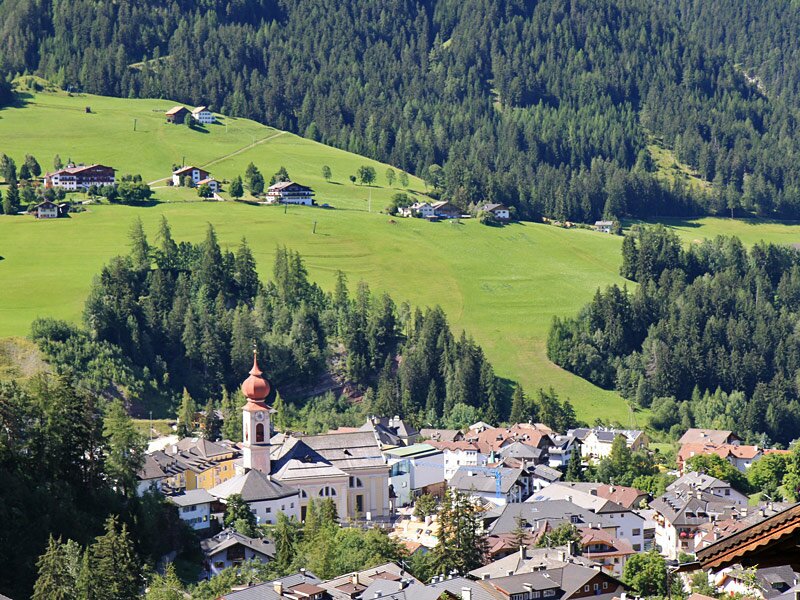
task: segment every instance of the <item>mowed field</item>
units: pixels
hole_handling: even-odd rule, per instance
[[[733,219],[707,217],[691,219],[661,219],[659,222],[672,229],[687,243],[694,243],[706,238],[712,238],[720,235],[735,236],[741,239],[745,245],[750,246],[760,241],[786,245],[800,243],[800,222],[763,220],[759,219]]]
[[[48,222],[22,216],[0,218],[0,336],[27,335],[32,318],[49,315],[78,322],[91,278],[110,257],[126,251],[128,230],[138,216],[153,237],[162,214],[169,219],[176,239],[201,240],[208,223],[215,225],[221,244],[233,247],[245,236],[255,253],[262,276],[269,277],[275,247],[285,245],[302,253],[312,278],[331,290],[337,269],[346,272],[352,285],[362,278],[376,291],[387,291],[399,302],[406,300],[417,306],[442,305],[455,328],[464,329],[483,346],[499,375],[520,381],[530,392],[551,386],[574,403],[579,417],[591,423],[597,418],[629,424],[632,420],[626,404],[615,394],[598,388],[549,363],[544,352],[547,332],[554,315],[575,315],[600,286],[623,282],[618,273],[621,239],[584,230],[564,230],[546,225],[523,223],[500,228],[485,227],[476,222],[429,223],[414,219],[391,218],[377,212],[398,189],[387,188],[384,173],[388,166],[241,119],[222,119],[229,125],[208,126],[208,133],[163,124],[162,112],[173,102],[38,94],[24,107],[0,111],[0,152],[12,155],[19,165],[25,153],[35,154],[46,168],[55,154],[81,162],[102,162],[153,181],[169,175],[172,163],[207,165],[216,177],[231,179],[253,161],[268,177],[283,164],[293,178],[315,188],[318,202],[329,202],[334,209],[255,206],[231,202],[195,202],[191,190],[158,188],[159,203],[149,207],[92,205],[87,212]],[[377,186],[369,188],[350,184],[348,178],[362,164],[372,164],[378,172]],[[333,170],[333,182],[325,182],[320,173],[325,163]],[[412,177],[410,187],[421,195],[425,186]],[[372,212],[366,212],[371,195]]]

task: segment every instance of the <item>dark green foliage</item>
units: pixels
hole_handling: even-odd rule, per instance
[[[231,183],[229,189],[231,196],[235,199],[241,198],[244,194],[244,190],[241,176],[237,176]]]
[[[538,539],[536,546],[542,548],[550,548],[564,546],[579,543],[581,538],[581,534],[575,526],[569,523],[563,523],[553,530],[546,533]]]
[[[242,534],[251,537],[257,537],[257,523],[256,518],[248,505],[239,494],[232,494],[227,499],[224,521],[225,527],[231,527]]]
[[[750,486],[748,480],[742,472],[741,472],[728,461],[716,454],[698,454],[688,459],[685,466],[686,470],[702,472],[716,478],[726,481],[741,492],[746,493],[750,493]]]
[[[252,195],[256,196],[263,193],[265,185],[264,178],[258,168],[251,162],[248,166],[245,173],[245,184]]]
[[[600,481],[617,485],[630,486],[637,477],[653,476],[658,472],[651,455],[645,450],[632,451],[627,445],[626,438],[622,435],[618,435],[612,443],[611,451],[608,457],[601,460],[597,468],[597,476]]]
[[[487,548],[485,539],[481,533],[480,510],[472,501],[470,497],[448,487],[445,491],[439,513],[439,521],[441,525],[438,544],[433,550],[433,563],[438,573],[449,573],[454,570],[463,575],[483,564]]]
[[[800,355],[795,350],[799,335],[794,324],[800,311],[800,254],[792,248],[760,243],[747,251],[738,239],[721,237],[682,249],[674,235],[661,227],[639,229],[635,241],[625,243],[623,273],[641,282],[634,293],[614,286],[599,292],[575,319],[555,319],[548,338],[548,356],[552,361],[606,388],[614,387],[627,399],[645,407],[654,405],[652,425],[668,430],[693,426],[727,428],[763,446],[764,439],[789,444],[800,424],[800,397],[795,376],[800,366]]]
[[[132,539],[125,524],[120,525],[115,517],[109,517],[106,522],[104,534],[98,537],[88,550],[89,560],[89,599],[134,600],[138,598],[140,589],[143,584],[139,560],[135,552]]]

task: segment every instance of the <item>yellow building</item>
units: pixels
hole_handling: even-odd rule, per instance
[[[208,490],[235,476],[235,461],[240,457],[237,449],[200,438],[184,438],[174,445],[150,455],[166,474],[162,484],[166,491],[188,491],[198,489]]]

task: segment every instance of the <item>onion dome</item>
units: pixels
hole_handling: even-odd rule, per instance
[[[249,373],[249,377],[244,381],[241,387],[242,391],[246,398],[258,402],[262,401],[270,394],[270,385],[264,377],[262,372],[258,366],[256,354],[254,352],[254,361],[253,366]]]

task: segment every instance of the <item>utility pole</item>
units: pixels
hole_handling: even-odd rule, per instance
[[[368,212],[371,213],[371,187],[369,191],[368,208]]]
[[[317,222],[316,219],[313,223],[312,235],[313,234],[315,234],[316,230]]]
[[[135,117],[133,120],[133,131],[136,131],[137,129],[137,120]]]
[[[149,427],[149,439],[152,440],[153,431],[152,418],[152,411],[150,411],[149,414],[149,418],[150,422]]]

